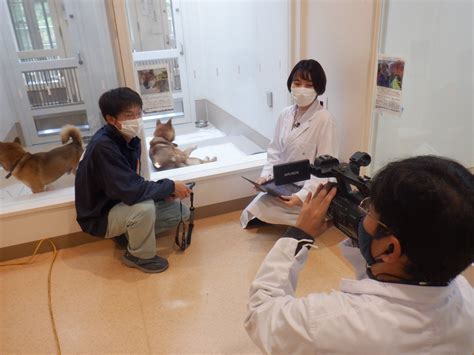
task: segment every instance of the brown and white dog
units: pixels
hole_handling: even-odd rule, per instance
[[[150,143],[149,155],[156,169],[169,169],[212,162],[217,161],[216,157],[211,158],[207,157],[203,159],[192,157],[189,156],[197,147],[196,145],[186,148],[184,151],[177,148],[176,144],[172,143],[175,138],[175,131],[172,125],[172,121],[171,119],[165,123],[161,123],[161,121],[157,120],[153,138]]]
[[[33,193],[42,192],[46,186],[59,178],[66,173],[75,173],[81,156],[83,152],[83,141],[79,129],[71,125],[67,125],[62,128],[61,134],[61,138],[63,146],[53,149],[48,152],[43,152],[32,154],[24,150],[21,145],[19,138],[15,138],[14,142],[0,142],[0,164],[4,170],[9,172],[6,178],[13,176],[21,181],[31,189]],[[71,143],[65,145],[71,137]]]

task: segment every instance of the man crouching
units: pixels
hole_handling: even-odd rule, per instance
[[[141,152],[140,140],[137,136],[141,127],[142,101],[137,92],[125,87],[107,91],[99,98],[99,106],[107,124],[96,132],[88,145],[77,171],[75,182],[75,202],[78,222],[84,232],[104,238],[125,237],[128,241],[122,260],[125,265],[136,268],[148,273],[157,273],[168,269],[168,261],[156,254],[155,233],[175,227],[181,219],[180,204],[175,198],[183,199],[189,196],[190,191],[184,183],[165,179],[156,182],[144,180],[139,174],[141,166],[140,160]],[[183,205],[182,210],[183,221],[189,219],[189,209]]]

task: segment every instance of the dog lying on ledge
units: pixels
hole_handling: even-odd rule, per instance
[[[197,148],[196,144],[181,151],[174,142],[175,136],[175,131],[171,119],[164,123],[159,120],[156,121],[156,127],[154,133],[154,138],[150,141],[149,156],[152,161],[155,168],[160,170],[176,168],[212,162],[216,161],[217,157],[201,159],[194,157],[190,157],[190,154]]]
[[[12,142],[0,142],[0,164],[4,170],[8,171],[6,178],[13,176],[21,181],[31,189],[33,193],[43,192],[46,186],[58,179],[66,173],[75,173],[81,156],[84,150],[82,138],[79,129],[71,125],[65,125],[61,131],[61,139],[63,146],[53,149],[48,152],[43,152],[32,154],[24,150],[18,137]],[[71,138],[72,142],[66,144]]]

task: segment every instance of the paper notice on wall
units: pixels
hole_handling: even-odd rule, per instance
[[[143,101],[143,112],[148,113],[166,111],[172,111],[174,108],[173,98],[171,88],[169,64],[164,63],[162,64],[144,67],[140,67],[137,71],[141,97]]]
[[[394,115],[400,116],[403,110],[402,103],[402,95],[403,79],[405,62],[402,58],[390,57],[383,55],[378,55],[377,80],[377,87],[375,108],[377,112],[388,113]]]

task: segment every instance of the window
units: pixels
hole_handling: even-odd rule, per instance
[[[57,48],[57,43],[50,11],[48,0],[7,0],[18,48],[18,51],[47,50]]]

